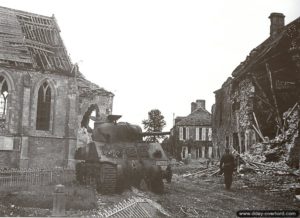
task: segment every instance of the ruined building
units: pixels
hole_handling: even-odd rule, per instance
[[[287,25],[284,24],[284,15],[280,13],[272,13],[269,17],[271,22],[270,29],[270,36],[258,46],[252,50],[245,60],[232,72],[232,77],[228,78],[219,90],[215,91],[215,102],[212,121],[213,129],[213,144],[220,154],[224,152],[224,147],[232,147],[242,153],[248,150],[250,145],[263,140],[267,137],[270,139],[275,137],[283,128],[283,122],[282,117],[284,112],[293,107],[299,99],[300,89],[300,17]],[[260,136],[258,132],[262,133]]]
[[[212,137],[211,120],[211,115],[205,108],[205,100],[197,100],[191,103],[191,112],[188,116],[184,117],[176,117],[174,125],[171,131],[171,136],[173,137],[176,148],[180,148],[181,159],[184,159],[188,157],[188,154],[191,154],[191,159],[207,158],[212,156]]]
[[[58,166],[63,167],[74,165],[74,155],[77,145],[87,132],[90,115],[94,112],[97,119],[105,121],[112,112],[113,94],[86,80],[79,71],[78,66],[72,64],[60,35],[60,30],[54,16],[49,17],[7,8],[0,7],[0,128],[0,168],[54,167]]]

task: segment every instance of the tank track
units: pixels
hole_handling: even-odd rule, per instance
[[[97,184],[97,191],[103,194],[111,194],[116,192],[117,184],[117,170],[116,166],[105,163],[101,163],[100,166],[100,173]]]

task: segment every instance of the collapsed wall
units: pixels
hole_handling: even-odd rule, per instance
[[[241,158],[247,162],[260,163],[265,163],[272,167],[276,167],[279,169],[295,168],[299,168],[300,154],[300,145],[299,128],[300,116],[298,103],[296,103],[294,107],[286,111],[283,115],[283,119],[284,127],[282,131],[275,137],[269,140],[266,139],[266,141],[253,144],[250,148],[248,153],[240,154]]]

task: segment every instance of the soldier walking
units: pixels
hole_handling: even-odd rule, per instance
[[[234,157],[233,155],[229,153],[229,148],[225,148],[225,154],[221,157],[220,164],[220,171],[223,172],[224,172],[224,181],[226,189],[230,189],[232,182],[232,177],[234,169]]]

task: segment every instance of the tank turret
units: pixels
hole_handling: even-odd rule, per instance
[[[115,123],[104,123],[100,122],[102,123],[95,123],[95,127],[93,131],[92,139],[97,142],[115,143],[116,142],[133,142],[142,141],[142,129],[137,125],[133,125],[125,122]]]

